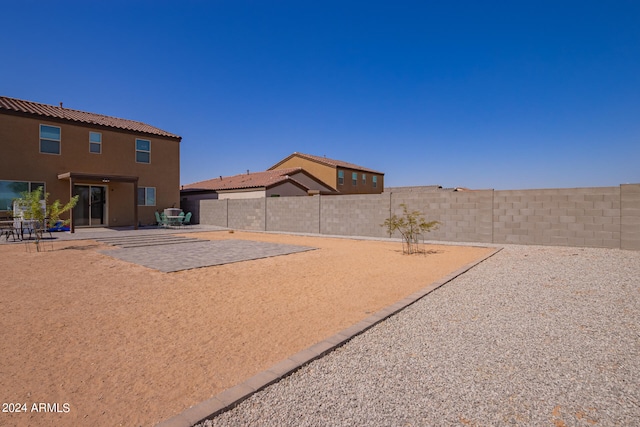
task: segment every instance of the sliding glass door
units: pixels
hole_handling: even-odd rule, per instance
[[[79,196],[78,201],[73,211],[74,221],[75,226],[101,226],[105,224],[106,216],[106,187],[102,186],[82,185],[74,185],[74,194]]]

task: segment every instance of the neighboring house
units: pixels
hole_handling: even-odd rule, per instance
[[[50,201],[58,199],[65,203],[74,195],[81,196],[71,215],[71,229],[82,226],[134,226],[155,223],[155,210],[179,205],[180,147],[181,137],[144,123],[76,110],[0,96],[0,210],[9,208],[13,199],[19,197],[21,192],[29,191],[41,186],[50,194]]]
[[[182,202],[187,203],[205,199],[239,199],[286,196],[305,196],[311,194],[331,194],[335,193],[330,187],[305,171],[300,167],[271,171],[255,172],[226,177],[221,177],[182,186],[181,193]]]
[[[267,170],[275,170],[296,167],[300,167],[323,182],[327,183],[340,194],[378,194],[383,192],[384,188],[384,173],[346,162],[323,157],[300,153],[295,152]]]

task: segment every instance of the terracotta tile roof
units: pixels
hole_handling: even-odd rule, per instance
[[[216,178],[185,185],[181,189],[186,190],[194,191],[201,190],[228,190],[258,188],[268,188],[279,183],[286,181],[292,181],[299,185],[303,185],[288,176],[291,174],[302,171],[302,168],[291,168],[235,175],[233,176]]]
[[[384,175],[384,173],[357,165],[355,164],[339,160],[332,159],[325,157],[318,156],[296,152],[295,152],[279,162],[275,165],[269,169],[273,169],[277,167],[277,166],[294,157],[298,157],[309,160],[335,168],[340,167],[357,170]]]
[[[68,120],[68,121],[101,126],[148,134],[181,139],[181,137],[150,125],[141,122],[71,109],[12,98],[0,96],[0,110],[3,110],[46,118]]]

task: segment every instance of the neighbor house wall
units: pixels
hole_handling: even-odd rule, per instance
[[[401,215],[403,203],[409,211],[421,211],[428,221],[435,220],[441,222],[440,227],[425,236],[426,240],[460,242],[529,244],[613,248],[640,250],[640,184],[627,184],[617,187],[601,187],[533,190],[427,191],[398,191],[375,195],[356,195],[300,197],[244,200],[244,204],[230,204],[237,201],[203,201],[200,206],[201,212],[207,212],[202,223],[242,229],[291,232],[305,232],[329,235],[389,237],[381,224],[393,214]],[[225,207],[219,204],[229,202]]]
[[[301,167],[306,171],[323,182],[331,186],[335,189],[337,184],[336,168],[303,158],[295,156],[285,161],[277,166],[275,170]]]
[[[378,194],[384,192],[384,174],[380,174],[356,169],[347,168],[340,166],[336,167],[327,165],[301,157],[294,156],[278,165],[276,169],[283,169],[287,168],[300,167],[323,182],[331,186],[338,191],[344,194]],[[353,185],[352,180],[352,172],[358,173],[357,185]],[[344,183],[340,184],[338,178],[339,171],[344,172]],[[373,188],[373,176],[377,176],[377,185]],[[362,183],[362,174],[366,175],[366,183]]]
[[[229,199],[251,199],[256,198],[265,197],[265,189],[259,190],[236,190],[222,191],[218,191],[218,199],[222,200]]]
[[[289,175],[292,178],[303,185],[312,190],[317,190],[329,192],[334,191],[332,188],[322,183],[317,179],[315,179],[305,173],[301,172],[295,172]]]
[[[265,192],[265,197],[281,197],[300,196],[304,196],[308,195],[307,190],[291,182],[286,181],[279,184],[269,188]]]

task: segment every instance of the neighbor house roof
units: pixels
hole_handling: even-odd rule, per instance
[[[248,173],[225,177],[221,177],[198,182],[182,186],[182,190],[192,191],[213,190],[217,191],[228,190],[234,190],[258,188],[268,188],[286,181],[290,181],[299,186],[307,187],[292,178],[288,175],[299,172],[304,172],[302,168],[301,167],[291,168]]]
[[[339,160],[332,159],[322,156],[324,157],[307,154],[295,152],[273,166],[268,170],[272,170],[294,157],[298,157],[325,165],[331,167],[335,168],[339,167],[364,171],[366,172],[379,174],[384,176],[384,173],[357,165],[355,164]]]
[[[181,137],[150,125],[141,122],[82,111],[45,104],[35,102],[0,96],[0,111],[4,110],[16,114],[22,114],[56,120],[63,120],[80,123],[100,126],[165,137],[181,139]]]

